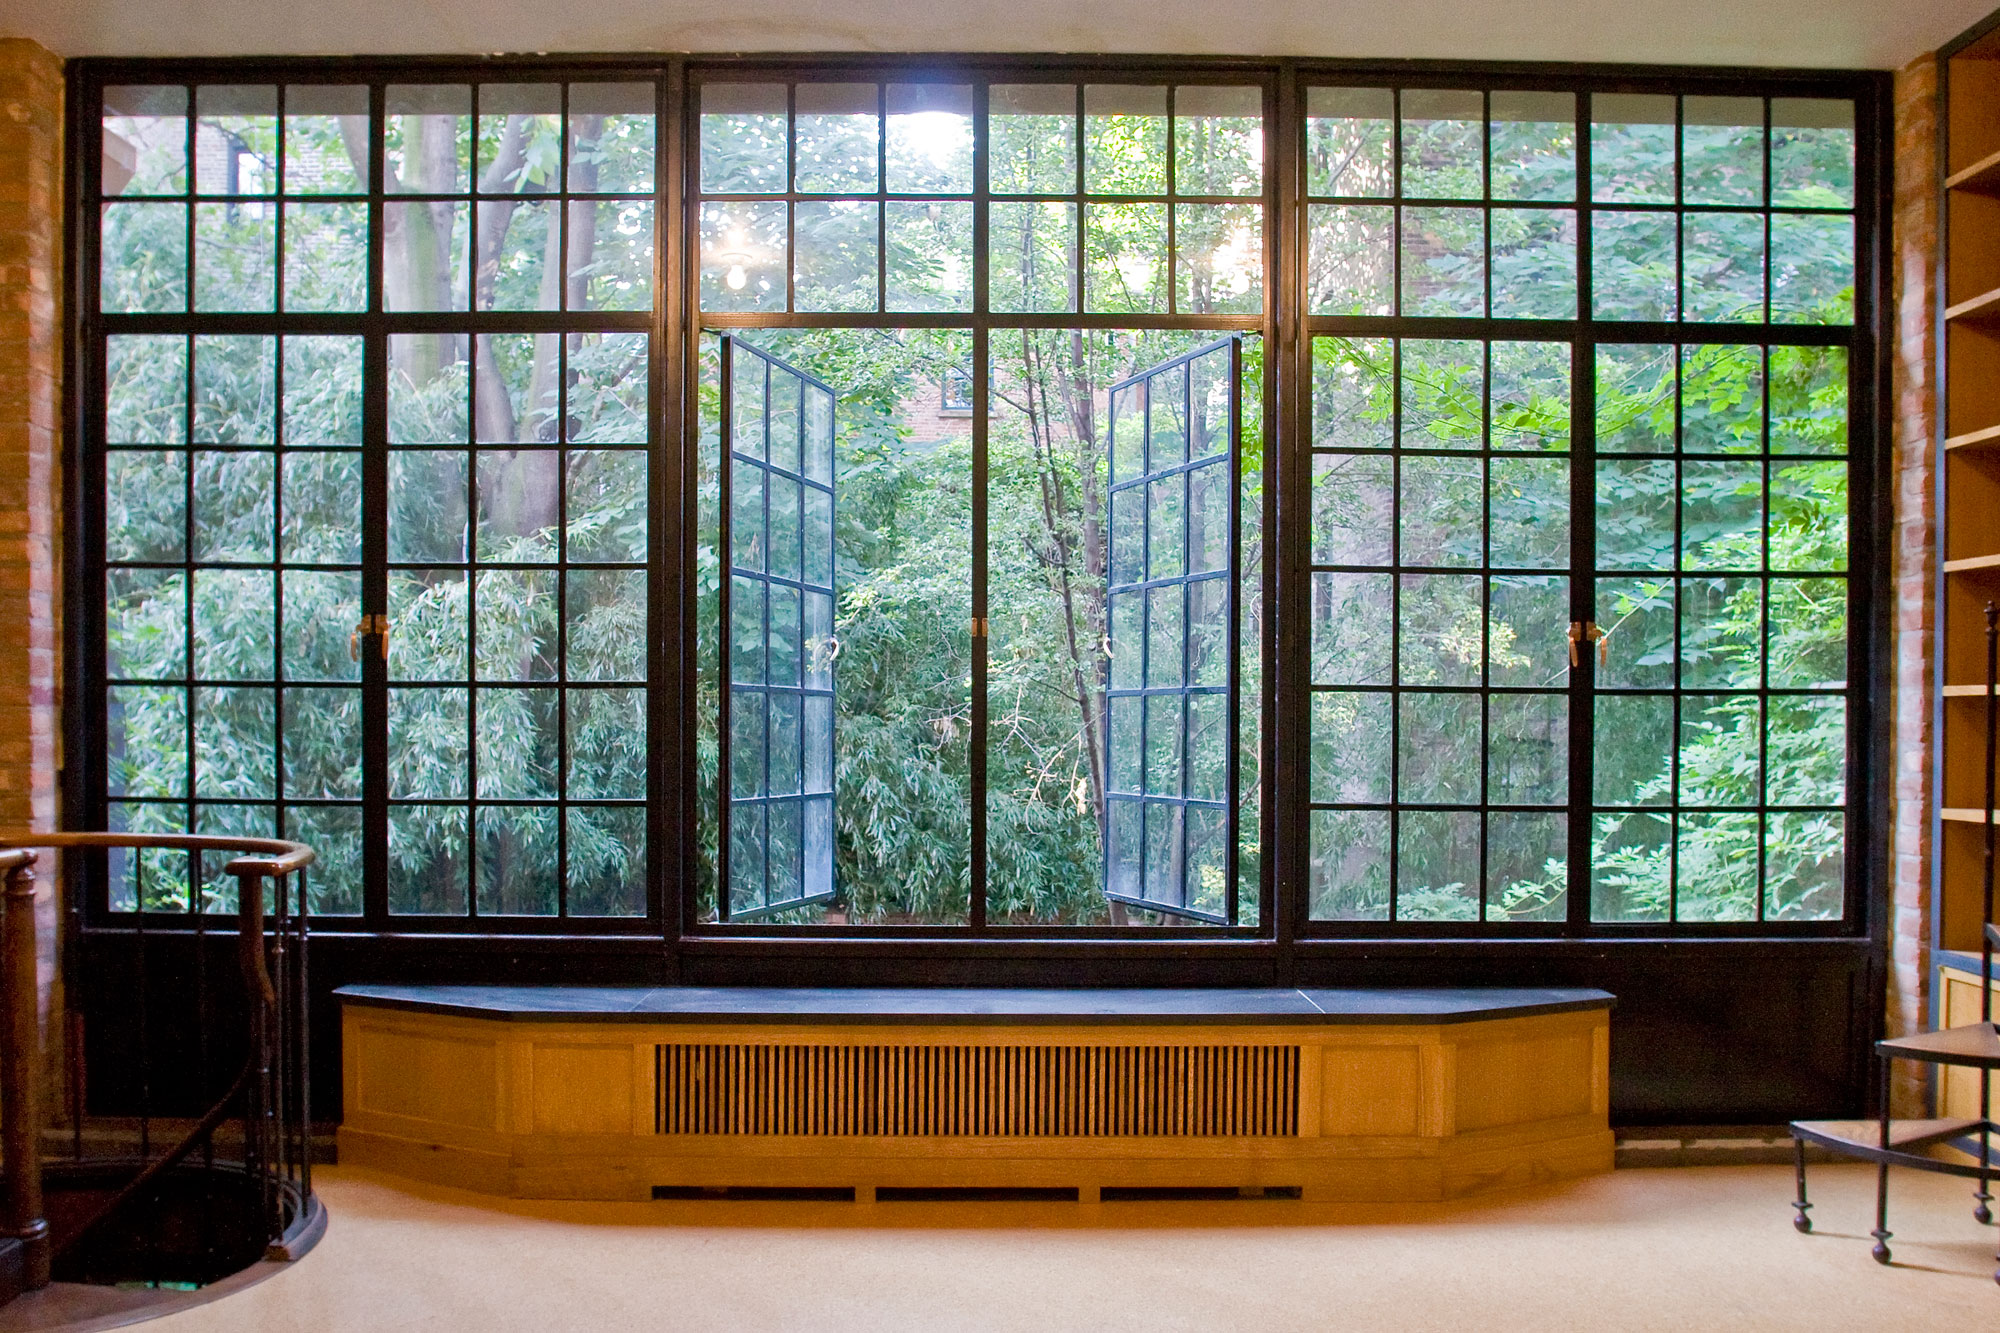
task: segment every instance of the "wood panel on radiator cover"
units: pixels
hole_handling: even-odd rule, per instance
[[[1086,1202],[1114,1189],[1274,1191],[1320,1201],[1437,1200],[1611,1169],[1608,1117],[1609,996],[1599,992],[602,992],[508,988],[348,987],[343,994],[344,1111],[340,1160],[490,1193],[524,1198],[645,1199],[664,1189],[848,1188],[867,1200],[879,1189],[1069,1189]]]

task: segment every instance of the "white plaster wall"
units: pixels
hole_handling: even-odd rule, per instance
[[[1584,61],[1892,68],[1944,41],[1988,12],[1997,0],[1711,0],[1703,5],[1656,0],[1134,0],[0,0],[0,35],[30,37],[62,56],[802,50],[1117,52]]]

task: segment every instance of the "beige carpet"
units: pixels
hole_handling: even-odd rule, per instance
[[[1968,1183],[1902,1171],[1891,1179],[1896,1266],[1882,1269],[1868,1258],[1873,1176],[1866,1166],[1814,1167],[1816,1235],[1802,1237],[1790,1227],[1791,1172],[1776,1166],[1627,1170],[1568,1186],[1473,1205],[1318,1209],[1283,1202],[1155,1205],[942,1204],[820,1205],[715,1202],[618,1205],[505,1204],[347,1168],[317,1176],[332,1222],[319,1248],[263,1284],[149,1325],[161,1333],[294,1330],[798,1329],[811,1330],[1274,1330],[1709,1329],[2000,1329],[2000,1288],[1990,1279],[2000,1231],[1972,1221]]]

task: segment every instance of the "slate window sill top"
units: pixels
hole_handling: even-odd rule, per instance
[[[346,1005],[511,1021],[757,1022],[778,1023],[806,1020],[871,1024],[979,1024],[998,1019],[1013,1024],[1082,1024],[1135,1025],[1163,1022],[1246,1024],[1327,1023],[1397,1025],[1462,1023],[1614,1007],[1615,997],[1605,991],[1579,988],[1243,989],[767,988],[349,985],[334,992]]]

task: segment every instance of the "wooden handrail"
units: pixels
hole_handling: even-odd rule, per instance
[[[225,864],[224,873],[241,876],[275,877],[293,873],[313,863],[315,855],[312,849],[301,843],[285,840],[223,835],[69,832],[0,834],[0,849],[133,848],[151,848],[187,851],[226,851],[246,853]]]
[[[22,1244],[23,1285],[30,1290],[46,1286],[50,1279],[51,1256],[48,1224],[43,1215],[40,1151],[40,1039],[34,863],[37,853],[24,849],[0,850],[0,872],[4,872],[4,919],[0,921],[0,997],[7,1010],[0,1028],[0,1149],[4,1149],[6,1189],[4,1233]]]

